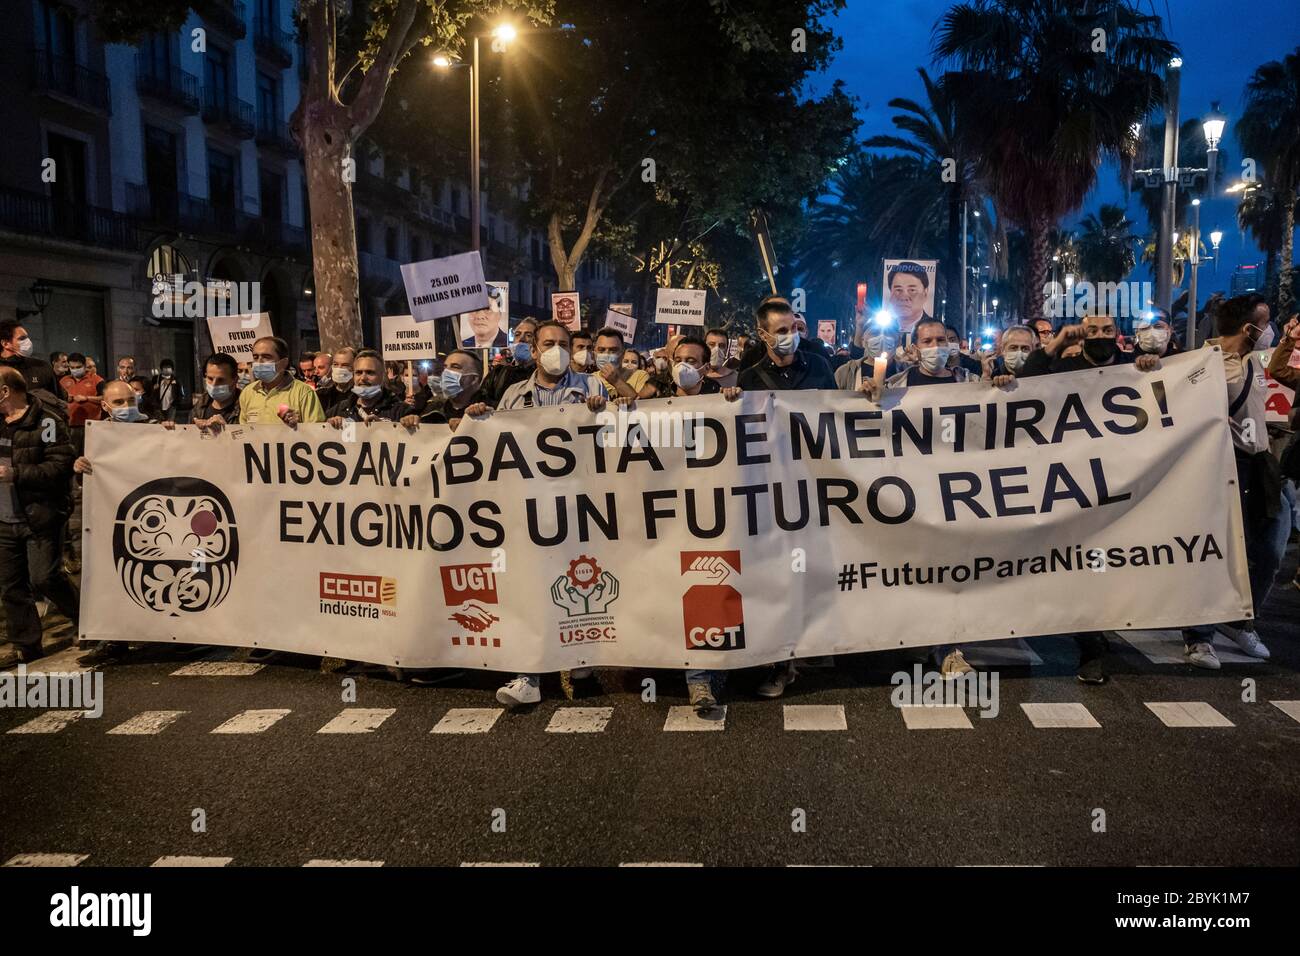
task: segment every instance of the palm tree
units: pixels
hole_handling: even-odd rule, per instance
[[[1257,246],[1266,255],[1264,286],[1268,294],[1272,296],[1278,275],[1278,265],[1284,243],[1285,218],[1281,206],[1272,190],[1261,188],[1246,189],[1237,207],[1237,219],[1239,228],[1250,235]]]
[[[942,182],[944,189],[935,193],[933,201],[942,204],[946,212],[946,252],[944,264],[945,286],[948,290],[960,288],[960,244],[962,240],[961,214],[963,201],[974,200],[978,194],[974,158],[958,121],[954,98],[941,81],[935,83],[923,67],[918,72],[925,88],[926,98],[924,104],[903,97],[889,100],[889,106],[900,112],[892,117],[893,124],[911,137],[880,135],[865,140],[863,147],[896,149],[914,157]]]
[[[1293,236],[1297,193],[1300,189],[1300,47],[1281,61],[1272,61],[1259,66],[1247,84],[1244,111],[1234,128],[1244,156],[1256,159],[1264,172],[1266,190],[1271,193],[1281,219],[1280,270],[1278,274],[1277,306],[1281,315],[1287,315],[1292,305]]]
[[[1081,222],[1082,234],[1079,241],[1079,262],[1082,273],[1092,282],[1121,282],[1134,267],[1136,260],[1132,230],[1133,223],[1128,219],[1123,208],[1112,204],[1103,204],[1097,212],[1088,214]]]
[[[948,9],[935,28],[935,57],[957,67],[943,81],[956,99],[960,127],[975,135],[981,181],[1005,215],[1028,234],[1029,256],[1023,313],[1027,319],[1042,314],[1046,302],[1043,292],[1050,254],[1047,233],[1053,224],[1079,208],[1096,181],[1101,159],[1132,151],[1131,125],[1142,120],[1163,98],[1161,70],[1178,49],[1163,35],[1160,17],[1141,12],[1134,0],[967,0]],[[1106,36],[1106,52],[1092,52],[1097,30]]]

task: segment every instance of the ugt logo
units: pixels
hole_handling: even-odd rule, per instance
[[[116,571],[128,595],[141,607],[171,616],[180,616],[181,612],[200,612],[217,606],[229,593],[237,567],[238,541],[236,524],[230,502],[222,491],[206,480],[193,477],[169,477],[146,482],[124,497],[119,505],[113,526],[112,549]]]
[[[554,604],[565,611],[568,618],[606,613],[619,594],[619,582],[613,575],[601,568],[593,557],[582,555],[569,563],[568,571],[557,578],[551,586],[551,596]]]

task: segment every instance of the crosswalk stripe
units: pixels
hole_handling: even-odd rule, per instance
[[[1150,710],[1168,727],[1178,728],[1195,727],[1234,727],[1234,724],[1207,702],[1145,702],[1145,706]]]
[[[8,734],[46,734],[59,732],[85,715],[85,711],[69,710],[46,711],[33,719],[7,731]]]
[[[88,649],[78,647],[74,642],[72,646],[28,664],[26,673],[30,675],[41,673],[86,673],[94,668],[79,664],[78,659],[88,653]],[[13,667],[5,669],[3,673],[11,673],[16,671],[17,664]]]
[[[78,865],[87,858],[89,854],[29,853],[14,855],[2,865],[6,867],[73,867]]]
[[[549,733],[598,733],[604,730],[613,713],[613,707],[561,707],[554,712],[545,730]]]
[[[107,733],[118,735],[154,735],[159,733],[174,722],[186,712],[182,711],[145,711],[110,729]]]
[[[536,862],[521,862],[517,861],[509,862],[468,862],[464,861],[460,863],[460,867],[540,867],[540,863]]]
[[[380,867],[384,866],[384,861],[377,861],[354,859],[312,859],[303,864],[304,868],[323,867]]]
[[[1153,664],[1186,664],[1185,643],[1181,630],[1135,630],[1118,632],[1107,632],[1107,635],[1123,640],[1135,648]],[[1222,663],[1243,664],[1260,664],[1264,662],[1242,652],[1239,647],[1225,636],[1216,631],[1211,642],[1216,655]]]
[[[847,723],[843,705],[783,705],[784,731],[847,731]]]
[[[691,706],[674,706],[670,708],[662,731],[670,732],[721,731],[725,729],[727,705],[720,705],[707,717],[700,717]]]
[[[250,676],[262,670],[266,665],[258,663],[231,661],[197,661],[185,665],[172,672],[169,676],[186,677],[195,677]]]
[[[334,734],[367,733],[374,731],[396,711],[391,708],[349,708],[344,710],[316,732],[320,734]]]
[[[677,862],[623,862],[619,864],[619,868],[637,868],[660,867],[677,867],[696,868],[703,867],[703,863]]]
[[[899,708],[907,730],[974,729],[971,721],[963,708],[956,706],[928,706],[906,705]]]
[[[452,708],[443,716],[430,732],[437,734],[476,734],[490,731],[504,711],[502,708]]]
[[[263,732],[290,713],[290,709],[253,709],[240,712],[209,732],[213,734],[254,734]]]
[[[1022,703],[1020,706],[1033,726],[1041,729],[1064,728],[1100,728],[1101,726],[1082,703]]]
[[[1275,700],[1270,702],[1280,710],[1298,722],[1300,722],[1300,700]]]
[[[230,864],[234,858],[228,857],[187,856],[179,855],[177,856],[162,856],[152,863],[150,867],[224,867]]]

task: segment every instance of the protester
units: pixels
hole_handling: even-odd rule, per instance
[[[524,318],[519,321],[514,330],[515,341],[511,349],[511,359],[509,363],[493,367],[483,387],[484,397],[492,404],[497,403],[509,387],[527,379],[532,375],[534,370],[533,349],[538,321],[531,318]]]
[[[1162,314],[1153,312],[1138,320],[1135,327],[1135,354],[1147,354],[1159,357],[1168,354],[1176,354],[1181,351],[1172,335],[1172,327]]]
[[[651,398],[658,394],[658,389],[646,371],[637,369],[625,371],[623,362],[624,356],[630,352],[625,346],[623,334],[619,330],[607,327],[596,332],[593,351],[597,377],[604,389],[606,396],[611,400],[633,401],[639,398]]]
[[[757,311],[758,335],[765,349],[765,355],[738,373],[738,384],[744,391],[817,389],[835,389],[835,382],[829,366],[825,359],[801,351],[799,334],[796,329],[793,311],[784,299],[772,298],[764,302]]]
[[[328,381],[324,378],[319,379],[315,390],[322,409],[329,408],[346,398],[350,393],[353,375],[352,366],[355,350],[350,347],[345,347],[335,351],[332,356],[326,360],[325,366],[328,373]],[[318,354],[317,360],[319,364],[321,358]]]
[[[1025,366],[1031,354],[1038,346],[1038,338],[1033,329],[1024,325],[1014,325],[1003,331],[998,345],[996,358],[989,369],[989,376],[995,386],[1008,386]]]
[[[1052,339],[1054,335],[1053,323],[1049,319],[1043,318],[1039,318],[1030,323],[1035,331],[1038,339],[1038,347],[1045,348]]]
[[[404,401],[407,394],[407,387],[404,379],[405,363],[397,361],[383,362],[383,370],[384,378],[382,383],[386,390],[393,392],[397,397],[399,401]]]
[[[105,384],[102,378],[88,369],[86,356],[75,351],[67,356],[68,373],[60,382],[60,388],[67,397],[68,407],[68,421],[73,445],[78,455],[84,453],[85,423],[92,420],[100,420],[103,414],[101,399]]]
[[[729,338],[725,330],[718,328],[706,330],[704,340],[709,349],[709,360],[705,374],[722,389],[734,387],[738,384],[738,371],[730,366],[728,351]]]
[[[317,380],[315,369],[315,361],[316,353],[309,350],[303,352],[300,356],[298,363],[299,376],[301,380],[314,387]]]
[[[1240,295],[1222,302],[1216,310],[1215,323],[1218,337],[1205,341],[1204,347],[1221,349],[1226,379],[1229,423],[1236,464],[1237,483],[1249,573],[1253,619],[1217,625],[1217,630],[1233,641],[1248,656],[1267,660],[1271,654],[1258,635],[1254,622],[1259,619],[1284,555],[1290,529],[1290,512],[1282,493],[1282,478],[1277,460],[1270,452],[1266,421],[1267,387],[1260,364],[1251,353],[1271,344],[1272,330],[1269,305],[1258,295]],[[1219,669],[1220,663],[1212,644],[1215,626],[1203,625],[1184,628],[1185,654],[1190,664],[1209,669]],[[1283,344],[1274,352],[1292,351],[1291,334],[1295,327],[1294,317],[1288,325]]]
[[[406,427],[414,427],[420,424],[448,424],[453,431],[458,427],[468,408],[472,405],[491,407],[493,403],[484,395],[481,359],[473,352],[465,350],[456,350],[446,356],[440,378],[440,395],[429,399],[420,413],[407,412],[399,420]]]
[[[597,376],[573,371],[570,354],[571,334],[560,322],[548,321],[537,326],[531,353],[536,368],[528,378],[507,388],[498,405],[498,411],[504,411],[569,404],[586,404],[592,412],[604,410],[606,403],[604,388]],[[519,674],[497,690],[497,700],[509,708],[540,702],[540,674]],[[487,403],[474,403],[464,411],[472,417],[492,412]],[[590,676],[592,668],[580,668],[571,671],[571,678],[578,679]]]
[[[311,384],[317,389],[332,382],[331,372],[332,366],[332,355],[328,352],[322,351],[313,354],[312,363]]]
[[[641,354],[631,347],[625,349],[620,363],[625,375],[640,370],[644,370],[645,362]]]
[[[191,423],[200,427],[219,430],[225,425],[238,423],[240,407],[240,390],[236,383],[238,374],[235,360],[229,354],[217,353],[208,358],[204,367],[204,391],[195,397],[191,413]],[[172,422],[164,420],[163,425],[174,427]]]
[[[592,348],[593,339],[592,334],[584,330],[576,330],[571,333],[572,341],[572,356],[571,361],[573,371],[584,374],[589,374],[595,370],[595,363]]]
[[[61,381],[68,373],[69,364],[68,359],[69,356],[67,352],[57,351],[50,355],[50,363],[54,372],[56,381]]]
[[[252,371],[256,383],[240,392],[239,424],[264,424],[278,422],[294,428],[300,422],[323,422],[324,418],[317,393],[304,383],[292,377],[288,371],[289,353],[287,343],[281,338],[273,336],[259,339],[253,344]]]
[[[251,362],[237,362],[237,384],[240,389],[248,387],[252,384]]]
[[[345,421],[363,423],[374,421],[395,421],[401,417],[403,403],[399,395],[382,383],[385,372],[383,360],[377,351],[365,349],[358,352],[353,360],[353,381],[350,394],[328,410],[326,421],[335,428],[342,428]]]
[[[0,585],[10,650],[0,657],[0,669],[36,660],[43,656],[41,622],[36,607],[36,592],[51,601],[72,622],[75,633],[79,618],[79,593],[62,568],[64,527],[71,510],[71,477],[75,454],[66,425],[37,402],[29,400],[27,380],[20,370],[7,364],[0,367]]]
[[[87,355],[86,360],[86,366],[90,373],[98,375],[97,365],[95,359],[91,356]]]
[[[965,350],[959,333],[955,326],[945,323],[945,329],[949,350],[949,366],[953,368],[959,367],[965,371],[968,377],[979,378],[982,372],[982,364],[980,360]]]
[[[0,324],[0,365],[15,369],[22,374],[27,384],[28,394],[42,391],[45,395],[33,395],[44,404],[53,405],[61,400],[57,378],[51,365],[44,359],[33,357],[34,343],[25,327],[13,320],[2,320]]]
[[[124,382],[129,382],[135,375],[135,360],[133,356],[121,356],[117,362],[117,379]]]
[[[183,388],[176,379],[174,363],[169,359],[164,359],[160,364],[160,372],[149,385],[148,395],[150,408],[155,410],[158,417],[163,420],[175,421],[178,409],[185,399]]]

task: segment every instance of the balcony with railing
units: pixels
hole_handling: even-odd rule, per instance
[[[200,13],[208,23],[232,37],[240,40],[246,36],[245,13],[245,5],[237,0],[203,0],[197,6]]]
[[[87,244],[95,246],[134,251],[143,247],[143,237],[134,219],[114,211],[84,204],[57,200],[41,194],[0,186],[0,228],[18,233]]]
[[[252,105],[233,96],[226,95],[215,89],[204,87],[202,99],[202,117],[205,122],[225,127],[243,139],[251,138],[255,135],[254,112]]]
[[[296,156],[300,150],[293,138],[286,123],[259,116],[257,122],[256,141],[259,146],[276,150],[290,156]]]
[[[384,256],[362,251],[358,253],[359,276],[364,294],[379,297],[386,297],[403,288],[399,262]]]
[[[48,95],[52,94],[75,101],[105,113],[111,113],[110,83],[107,76],[80,65],[71,57],[55,55],[43,48],[31,48],[32,76],[33,88],[40,93]]]
[[[198,77],[176,67],[168,69],[155,65],[142,56],[137,55],[137,74],[136,81],[137,91],[143,96],[178,107],[191,114],[199,111]]]
[[[259,17],[255,22],[254,35],[254,45],[257,55],[282,68],[288,68],[293,64],[294,36],[282,30],[274,24],[268,23]]]
[[[230,239],[267,244],[279,250],[300,252],[306,249],[306,234],[303,229],[275,219],[251,215],[233,207],[172,190],[157,189],[143,184],[127,183],[128,209],[140,222],[149,227],[187,233],[204,237]]]

